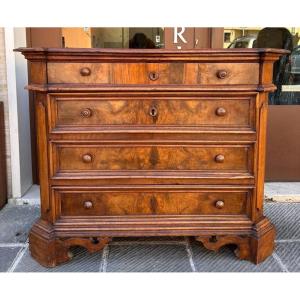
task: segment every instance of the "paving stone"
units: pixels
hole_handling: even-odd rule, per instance
[[[195,241],[191,243],[191,247],[193,255],[193,260],[195,265],[196,271],[201,272],[283,272],[280,266],[272,256],[268,258],[260,264],[256,265],[248,261],[238,259],[234,254],[232,247],[223,247],[216,253],[203,247],[201,243]]]
[[[111,245],[109,248],[109,252],[106,271],[110,272],[192,272],[189,261],[185,247],[185,245],[129,245],[123,246]]]
[[[39,206],[25,206],[27,205],[22,206],[6,205],[0,212],[0,243],[24,243],[27,239],[29,231],[35,221],[39,218],[40,210]]]
[[[92,253],[88,253],[84,248],[78,247],[73,247],[72,250],[74,257],[69,261],[58,266],[54,268],[46,268],[37,263],[30,255],[29,250],[27,250],[20,262],[16,267],[15,272],[98,272],[100,267],[101,257],[101,252]]]
[[[0,272],[6,272],[10,267],[14,260],[21,248],[22,247],[0,247]]]
[[[278,255],[282,262],[286,267],[289,272],[300,272],[300,242],[290,242],[286,243],[278,243],[275,251],[277,255]]]
[[[188,272],[192,271],[185,247],[182,243],[185,239],[182,237],[121,237],[113,239],[113,243],[108,246],[108,256],[106,268],[106,272]],[[279,263],[271,256],[264,262],[258,265],[237,259],[230,248],[224,247],[217,253],[207,250],[198,242],[192,241],[191,246],[195,267],[198,272],[279,272],[283,271]],[[31,226],[39,216],[39,206],[17,206],[7,205],[0,213],[0,243],[22,243],[26,241]],[[70,261],[55,268],[48,269],[41,266],[31,258],[28,249],[16,268],[15,272],[98,272],[100,267],[102,252],[92,254],[77,246],[74,250],[74,258]],[[300,239],[300,203],[265,203],[265,212],[277,228],[277,239]],[[294,242],[277,243],[275,252],[289,271],[300,272],[300,243]],[[21,247],[0,247],[0,271],[4,272],[10,267]],[[113,245],[115,243],[126,243]]]
[[[265,215],[270,218],[271,222],[275,225],[277,233],[276,239],[300,239],[300,203],[265,203]]]

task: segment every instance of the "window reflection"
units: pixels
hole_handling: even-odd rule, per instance
[[[151,49],[155,48],[155,43],[143,33],[141,32],[137,32],[139,33],[135,33],[135,34],[129,41],[129,48],[146,49]]]
[[[63,47],[70,48],[140,48],[164,48],[164,28],[158,27],[137,28],[115,27],[84,27],[78,28],[62,28],[61,31],[62,35]]]
[[[300,28],[259,28],[237,27],[235,28],[224,28],[224,48],[282,48],[289,49],[292,53],[288,56],[282,57],[280,61],[275,63],[273,80],[277,87],[277,91],[269,95],[270,104],[300,104],[300,45],[299,41],[300,33]],[[159,27],[137,28],[114,27],[110,28],[98,28],[84,27],[82,28],[62,28],[62,41],[63,47],[108,48],[129,48],[136,49],[140,48],[144,49],[165,48],[164,42],[165,34],[164,28]],[[196,48],[203,44],[201,41],[202,35],[205,40],[205,34],[196,35],[196,32],[203,32],[193,28],[189,28],[189,34],[194,30],[194,33],[187,35],[191,48]],[[188,27],[186,33],[188,33]]]
[[[277,87],[277,90],[273,93],[269,93],[269,103],[278,105],[287,104],[300,104],[300,47],[299,43],[300,35],[300,28],[251,28],[242,27],[238,28],[224,28],[224,48],[276,48],[287,49],[291,51],[291,54],[284,56],[278,61],[274,65],[273,81]]]
[[[144,49],[159,48],[164,48],[164,33],[163,28],[148,28],[91,28],[92,48],[140,48]]]

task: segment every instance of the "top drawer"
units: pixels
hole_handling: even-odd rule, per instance
[[[53,63],[49,62],[47,68],[49,83],[68,83],[101,84],[111,84],[115,85],[130,84],[179,85],[217,85],[240,84],[258,84],[259,78],[259,63],[183,63],[179,62],[165,63]]]

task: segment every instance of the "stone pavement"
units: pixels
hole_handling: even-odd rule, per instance
[[[30,257],[27,239],[29,229],[39,215],[39,206],[25,205],[20,206],[8,205],[0,212],[0,272],[300,272],[300,203],[265,203],[265,212],[277,228],[276,248],[272,256],[258,266],[246,261],[238,260],[234,255],[231,249],[224,247],[217,253],[207,250],[198,243],[189,238],[177,237],[167,238],[116,238],[100,252],[91,254],[79,247],[73,249],[74,257],[71,261],[55,268],[49,269],[42,267]]]
[[[265,195],[265,199],[270,201],[277,202],[300,202],[300,182],[267,182],[264,187]]]

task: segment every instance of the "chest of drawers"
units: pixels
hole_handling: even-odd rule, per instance
[[[228,243],[237,245],[235,253],[239,258],[259,263],[271,254],[274,246],[275,228],[263,214],[263,197],[267,100],[267,93],[276,89],[272,82],[273,63],[286,51],[273,49],[195,50],[183,51],[149,50],[67,49],[22,48],[17,50],[22,52],[30,62],[30,82],[28,88],[34,93],[41,188],[41,218],[33,227],[30,233],[30,254],[44,266],[51,267],[70,259],[68,249],[74,245],[84,246],[91,252],[100,250],[115,236],[192,236],[210,250],[217,250]]]

